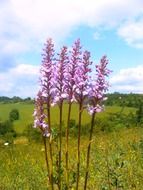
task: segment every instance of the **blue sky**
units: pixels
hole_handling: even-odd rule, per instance
[[[76,39],[80,37],[82,46],[91,52],[91,59],[97,64],[102,56],[102,55],[106,54],[109,60],[109,67],[113,72],[109,79],[111,84],[110,91],[128,92],[143,93],[143,0],[99,0],[101,1],[93,0],[0,0],[0,82],[0,96],[18,96],[25,97],[30,96],[34,97],[38,88],[38,83],[39,69],[41,62],[41,56],[43,45],[47,38],[52,37],[57,50],[63,45],[71,46]]]

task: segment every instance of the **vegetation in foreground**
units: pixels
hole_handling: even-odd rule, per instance
[[[143,130],[142,125],[143,118],[142,103],[134,107],[125,107],[123,102],[128,102],[128,96],[124,97],[120,100],[121,94],[115,94],[114,99],[112,96],[112,100],[117,99],[113,104],[117,106],[106,106],[105,112],[97,115],[94,133],[94,138],[92,142],[91,163],[90,169],[91,171],[89,178],[89,185],[88,189],[107,190],[121,189],[129,190],[127,189],[142,190],[143,184],[142,180],[143,176]],[[44,154],[44,149],[39,131],[32,129],[33,121],[32,113],[33,111],[33,104],[24,102],[18,102],[14,103],[0,103],[0,129],[4,129],[3,134],[0,130],[0,182],[1,182],[0,189],[3,190],[9,190],[13,189],[18,190],[42,190],[47,189],[47,175],[45,162],[43,158]],[[76,139],[77,131],[77,121],[78,123],[77,113],[78,109],[75,103],[73,107],[71,115],[70,128],[70,132],[71,130],[69,153],[70,151],[70,184],[72,184],[74,190],[76,177],[74,172],[75,168],[76,151],[72,146],[77,143]],[[83,182],[85,162],[84,157],[88,142],[88,138],[87,136],[90,119],[89,115],[85,112],[83,112],[82,141],[82,147],[81,164],[82,168],[81,173],[81,179],[80,186]],[[52,110],[52,122],[54,126],[58,127],[58,107],[54,107]],[[10,121],[10,112],[15,109],[19,111],[19,116],[18,120]],[[66,118],[67,105],[65,103],[63,111],[64,118]],[[136,97],[134,101],[139,102],[141,97],[137,95],[129,96]],[[54,179],[55,185],[57,180],[57,173],[54,173]],[[56,127],[53,132],[56,139],[57,132]],[[56,146],[55,148],[54,159],[56,159]],[[63,127],[65,127],[66,121],[63,121]],[[64,146],[64,132],[63,135],[63,142],[62,146]],[[106,103],[110,105],[110,100]],[[8,142],[8,146],[4,145]],[[64,166],[62,166],[64,172]]]
[[[89,178],[89,189],[106,190],[122,189],[129,190],[127,189],[142,190],[143,184],[142,180],[143,176],[143,129],[141,123],[136,124],[137,117],[136,113],[138,109],[125,107],[122,112],[122,107],[117,107],[107,107],[105,112],[98,114],[94,134],[94,138],[92,143],[91,160],[91,172]],[[0,138],[0,183],[1,181],[0,190],[9,190],[13,189],[18,190],[42,190],[47,189],[47,175],[45,162],[43,158],[44,154],[44,149],[39,131],[32,129],[32,117],[33,105],[31,104],[15,103],[17,104],[0,104],[0,116],[3,122],[8,119],[10,111],[14,108],[19,109],[19,120],[13,121],[13,128],[16,134],[14,137],[10,136],[9,131]],[[76,151],[74,150],[73,145],[77,143],[75,136],[77,133],[77,117],[76,113],[77,108],[74,104],[72,112],[72,119],[70,125],[71,134],[69,143],[70,143],[69,151],[70,153],[70,171],[71,169],[70,183],[75,183],[75,173],[73,172],[75,168]],[[89,115],[84,111],[84,120],[82,128],[82,146],[81,165],[83,169],[81,171],[81,184],[84,174],[85,161],[84,158],[85,150],[87,147],[88,139],[87,135],[88,129],[87,125],[90,120]],[[58,122],[57,112],[58,108],[56,107],[52,109],[52,119],[56,126]],[[53,176],[56,184],[56,172]],[[3,144],[9,141],[10,144],[7,146]],[[56,159],[56,146],[55,149],[54,159]],[[65,112],[67,108],[65,104],[64,108]],[[63,135],[63,147],[64,145],[64,133]],[[56,138],[56,128],[54,132]],[[26,118],[29,118],[28,122]]]
[[[89,181],[89,185],[88,189],[95,190],[106,190],[123,189],[127,190],[131,189],[142,190],[143,184],[142,178],[143,178],[143,128],[132,128],[130,129],[124,129],[117,132],[105,133],[107,132],[96,132],[96,136],[94,136],[92,144],[91,160]],[[0,146],[0,190],[9,190],[13,189],[18,190],[42,190],[47,189],[47,178],[46,167],[45,163],[43,159],[44,153],[44,147],[39,138],[39,142],[29,141],[24,137],[19,137],[14,140],[13,144],[6,146],[2,144]],[[70,152],[70,184],[72,184],[74,190],[76,176],[74,172],[75,166],[76,151],[73,145],[77,143],[76,139],[73,135],[70,139],[69,154]],[[85,163],[85,152],[88,142],[88,138],[84,135],[82,135],[82,141],[81,168],[81,180],[80,184],[79,189],[83,189],[80,187],[83,182]],[[57,175],[55,172],[54,177],[54,181],[56,185]],[[56,159],[56,146],[55,148],[54,155],[54,159]],[[63,170],[62,172],[64,173],[64,166],[62,166]],[[63,139],[63,147],[65,141]]]

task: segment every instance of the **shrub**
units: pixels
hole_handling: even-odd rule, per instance
[[[41,139],[40,131],[38,129],[34,129],[33,131],[33,124],[29,123],[31,124],[28,124],[26,129],[24,130],[24,134],[28,139],[29,141],[33,141],[31,140],[36,141],[40,141]]]
[[[13,125],[11,121],[10,120],[6,120],[8,121],[0,122],[0,134],[3,135],[4,135],[9,132],[13,132],[14,130],[13,129]]]
[[[9,118],[11,122],[12,120],[12,122],[16,120],[19,120],[19,111],[16,109],[12,109],[9,114]]]

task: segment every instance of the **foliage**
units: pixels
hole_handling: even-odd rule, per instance
[[[115,105],[118,106],[133,107],[138,108],[140,105],[141,104],[143,103],[143,95],[141,94],[137,94],[131,93],[129,94],[114,92],[115,93],[107,94],[106,95],[108,98],[105,103],[105,105],[112,106],[114,105],[115,107]]]
[[[24,99],[20,97],[15,96],[11,98],[9,97],[4,96],[0,96],[0,102],[5,104],[6,103],[18,103],[22,102],[29,103],[33,103],[34,102],[32,98],[31,100],[31,97],[24,98]]]
[[[130,112],[127,114],[117,112],[115,113],[109,113],[105,115],[103,116],[105,117],[98,117],[95,122],[99,130],[106,132],[111,132],[121,130],[125,128],[135,127],[136,125],[137,120],[136,119],[136,114],[135,114],[132,112]]]
[[[4,135],[8,132],[13,132],[13,125],[11,121],[9,120],[8,120],[4,122],[0,122],[0,134],[3,135]]]
[[[13,124],[10,120],[7,120],[3,122],[0,122],[0,137],[7,141],[12,142],[13,140],[16,136],[16,132],[14,131]]]
[[[41,134],[39,130],[38,129],[34,129],[33,131],[33,124],[28,124],[26,128],[23,133],[23,135],[27,137],[30,142],[33,141],[41,142],[41,135],[39,134]]]

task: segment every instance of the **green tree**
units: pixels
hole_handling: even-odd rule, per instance
[[[141,102],[139,106],[139,107],[136,113],[137,121],[137,123],[141,123],[143,120],[143,104]]]
[[[12,122],[16,120],[19,120],[19,111],[16,109],[12,109],[9,114],[9,118],[11,122],[12,120]]]

